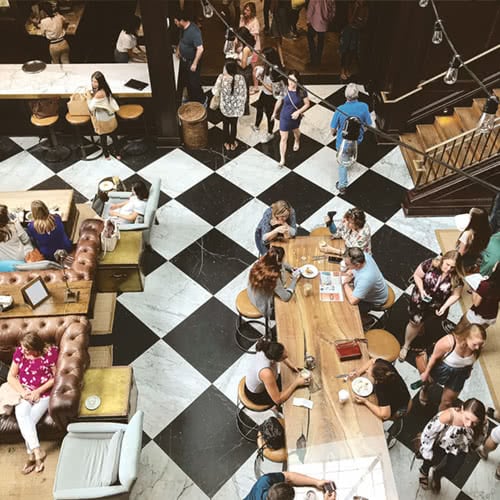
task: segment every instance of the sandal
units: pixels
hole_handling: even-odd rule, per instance
[[[422,488],[422,489],[427,490],[429,489],[429,485],[428,476],[426,476],[422,474],[419,478],[419,483]]]
[[[421,406],[426,406],[428,403],[428,397],[426,393],[422,390],[420,390],[418,398]]]
[[[298,142],[294,142],[293,149],[294,152],[298,151],[300,148],[300,143]]]
[[[236,141],[232,144],[231,144],[230,148],[232,151],[236,150],[239,145],[237,141]]]
[[[228,151],[231,149],[231,145],[228,143],[224,143],[224,148],[227,152]]]
[[[40,473],[44,470],[44,458],[36,459],[34,468],[35,472]]]
[[[22,474],[26,475],[32,472],[35,468],[36,462],[33,455],[33,458],[28,458],[28,459],[21,470]]]
[[[398,357],[398,361],[401,362],[405,361],[406,358],[409,350],[409,348],[403,345],[401,349]]]

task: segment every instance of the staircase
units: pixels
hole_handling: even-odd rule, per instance
[[[446,189],[453,185],[457,188],[460,181],[465,181],[470,185],[470,180],[439,164],[436,160],[444,162],[456,168],[465,170],[474,175],[476,171],[487,174],[493,184],[500,185],[492,181],[489,170],[493,169],[494,178],[500,174],[500,109],[498,110],[494,129],[487,134],[482,134],[476,129],[486,98],[475,98],[471,107],[455,107],[453,115],[445,116],[436,116],[433,124],[416,124],[416,132],[400,134],[400,140],[427,154],[427,158],[404,147],[400,148],[415,186],[414,190],[410,191],[403,205],[405,212],[409,215],[451,215],[460,211],[463,206],[480,206],[480,203],[469,202],[464,196],[465,192],[461,193],[462,200],[458,206],[452,207],[451,198],[445,194]],[[494,192],[484,193],[483,203],[488,210]],[[441,210],[436,202],[441,196],[442,202]],[[495,94],[500,97],[500,89],[494,89]],[[477,188],[472,197],[477,198]],[[492,167],[484,170],[485,165]],[[456,196],[456,189],[452,189]]]

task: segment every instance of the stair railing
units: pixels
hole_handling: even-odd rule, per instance
[[[472,166],[493,156],[500,154],[500,117],[496,117],[494,127],[489,133],[483,134],[477,128],[472,130],[467,131],[455,137],[446,140],[425,150],[426,156],[419,159],[414,160],[415,168],[418,173],[417,178],[415,183],[415,187],[423,186],[443,178],[454,173],[454,172],[437,162],[440,161],[461,169]]]

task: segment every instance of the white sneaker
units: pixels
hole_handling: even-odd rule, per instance
[[[263,143],[267,143],[274,139],[274,134],[270,133],[266,133],[265,137],[264,138],[261,142]]]
[[[260,128],[254,125],[252,125],[251,128],[254,132],[258,133],[260,129],[258,129]]]

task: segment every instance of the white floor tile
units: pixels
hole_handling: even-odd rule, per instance
[[[38,144],[40,140],[40,138],[35,136],[28,136],[24,137],[10,137],[10,140],[11,139],[24,149],[26,150]]]
[[[0,172],[2,191],[25,191],[51,177],[55,174],[41,162],[26,151],[22,151],[1,162],[0,163]]]
[[[254,465],[256,454],[255,452],[222,487],[212,499],[215,500],[232,500],[244,498],[250,491],[256,481],[254,470]]]
[[[300,127],[301,132],[305,134],[309,137],[324,145],[328,144],[333,140],[330,125],[334,112],[322,106],[314,106],[305,112]]]
[[[249,273],[251,266],[247,266],[249,267],[246,269],[237,276],[229,283],[214,296],[237,314],[237,311],[235,305],[236,298],[239,292],[247,288],[248,280]]]
[[[402,186],[407,189],[412,189],[414,185],[399,147],[396,147],[370,168],[371,170],[376,172],[385,177]]]

